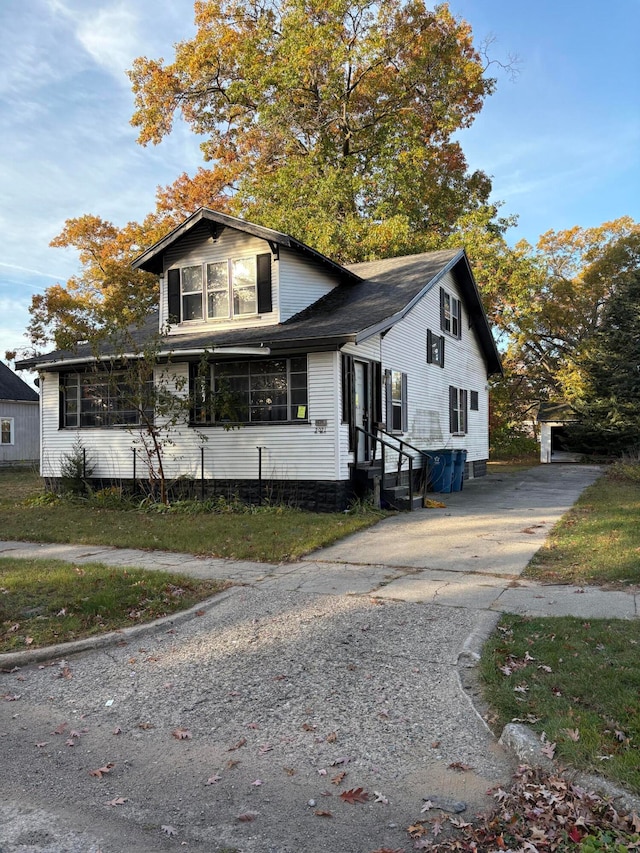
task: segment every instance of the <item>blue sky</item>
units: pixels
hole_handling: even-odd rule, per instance
[[[183,170],[192,173],[201,162],[197,140],[181,125],[158,147],[141,148],[129,121],[134,104],[126,72],[137,55],[170,59],[173,44],[193,34],[193,0],[1,0],[0,10],[0,202],[0,352],[28,344],[24,334],[31,296],[77,272],[77,259],[72,251],[49,248],[49,241],[60,232],[66,219],[92,212],[119,225],[141,218],[154,207],[156,186],[171,183]],[[496,58],[519,57],[519,73],[513,82],[496,67],[499,87],[471,128],[460,135],[470,168],[481,168],[493,177],[494,199],[504,201],[503,212],[519,214],[519,226],[508,235],[512,242],[522,237],[534,243],[542,232],[580,225],[588,227],[628,214],[640,221],[640,62],[636,39],[640,26],[640,0],[613,0],[605,6],[592,0],[536,0],[535,4],[510,0],[450,0],[451,11],[470,22],[477,42],[493,37],[491,52]]]

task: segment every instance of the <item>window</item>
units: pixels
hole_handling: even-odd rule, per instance
[[[385,376],[386,398],[386,427],[389,432],[407,432],[407,375],[399,371],[391,370],[385,370]]]
[[[14,418],[6,418],[4,417],[0,419],[0,444],[5,445],[14,445]]]
[[[479,411],[479,395],[477,391],[470,390],[470,410],[475,411]]]
[[[454,337],[461,338],[461,302],[441,287],[440,289],[440,325],[441,329]]]
[[[249,361],[219,362],[212,366],[210,376],[198,377],[197,364],[191,367],[190,383],[194,404],[191,418],[194,423],[279,423],[308,421],[307,358],[303,357]]]
[[[451,434],[465,434],[467,431],[467,403],[468,395],[466,389],[460,389],[453,386],[449,386],[449,400],[450,430]]]
[[[271,263],[271,253],[257,255],[170,269],[167,273],[168,313],[170,322],[216,320],[272,312]]]
[[[430,330],[427,330],[427,348],[426,357],[427,363],[444,367],[444,347],[445,341],[444,336],[436,335]]]
[[[72,373],[61,375],[60,382],[61,401],[60,414],[60,428],[68,428],[134,426],[153,416],[153,380],[151,376],[136,390],[123,372],[105,373],[107,372],[82,374]]]

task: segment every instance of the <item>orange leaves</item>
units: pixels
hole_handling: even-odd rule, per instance
[[[89,771],[89,775],[94,777],[101,778],[105,775],[109,773],[115,767],[114,763],[110,762],[99,768],[94,770]]]
[[[172,736],[178,740],[188,740],[192,738],[192,734],[190,730],[181,728],[177,728],[172,732]]]
[[[361,787],[359,787],[344,791],[340,794],[340,799],[353,805],[357,803],[364,803],[368,801],[369,797],[368,793]]]

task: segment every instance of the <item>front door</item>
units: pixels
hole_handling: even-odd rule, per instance
[[[354,366],[355,426],[370,432],[370,413],[368,364],[355,360]],[[358,432],[357,437],[357,462],[369,461],[370,456],[370,438]]]

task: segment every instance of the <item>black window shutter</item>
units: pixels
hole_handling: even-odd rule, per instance
[[[393,416],[392,393],[392,387],[391,370],[385,368],[384,375],[386,413],[385,411],[386,428],[388,432],[393,432]]]
[[[440,335],[440,361],[439,363],[440,367],[444,368],[445,358],[445,337]]]
[[[433,347],[432,338],[433,338],[432,333],[429,328],[427,331],[427,354],[426,352],[427,357],[426,360],[428,364],[433,363],[433,358],[432,345]]]
[[[461,339],[461,301],[456,299],[455,303],[456,307],[457,321],[457,337]]]
[[[352,424],[353,420],[353,374],[354,370],[353,357],[349,355],[342,353],[341,357],[342,363],[342,422]]]
[[[457,406],[458,390],[455,386],[449,386],[449,407],[450,433],[456,433],[458,430]]]
[[[168,313],[168,319],[169,323],[181,323],[180,279],[180,269],[170,269],[167,274]]]
[[[465,388],[461,393],[462,398],[460,408],[460,432],[467,433],[467,422],[468,418],[467,414],[468,408],[468,392]]]
[[[445,311],[445,291],[441,286],[440,291],[440,327],[442,330],[446,330]]]
[[[272,258],[271,253],[257,255],[257,289],[258,313],[270,313],[272,310],[272,293],[271,262]]]
[[[372,412],[373,424],[374,426],[382,420],[382,385],[381,364],[375,361],[372,365],[373,377]],[[376,432],[375,428],[371,431]]]
[[[401,384],[402,382],[401,419],[402,423],[401,428],[403,433],[408,432],[408,406],[407,395],[408,387],[407,374],[402,372]]]
[[[65,390],[63,382],[63,378],[64,374],[59,374],[59,429],[63,429],[65,425],[65,398],[66,400]]]

